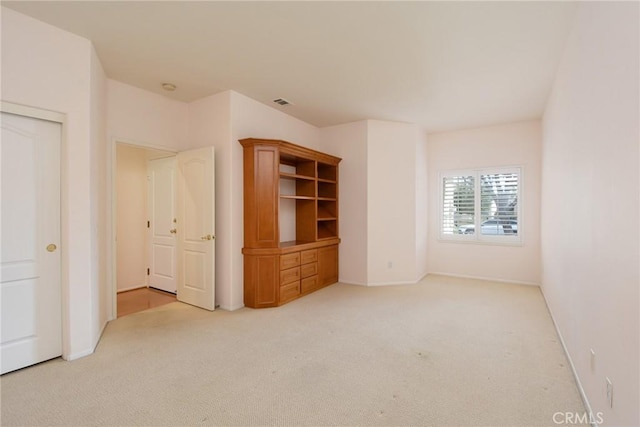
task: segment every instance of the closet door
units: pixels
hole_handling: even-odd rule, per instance
[[[2,131],[0,147],[1,167],[1,258],[0,263],[1,297],[1,342],[0,346],[1,374],[59,356],[62,352],[60,226],[60,156],[61,124],[27,117],[2,113]]]

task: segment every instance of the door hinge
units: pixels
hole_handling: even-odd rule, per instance
[[[147,228],[150,228],[150,221],[147,221]]]
[[[150,268],[147,268],[147,275],[150,275]]]

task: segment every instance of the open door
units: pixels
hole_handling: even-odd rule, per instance
[[[180,152],[177,157],[178,167],[177,216],[176,233],[178,244],[178,271],[177,300],[209,310],[215,310],[215,235],[214,160],[214,150],[212,146],[200,149]]]

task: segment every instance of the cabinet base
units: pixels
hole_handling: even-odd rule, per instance
[[[243,249],[244,257],[244,306],[252,308],[258,308],[277,307],[337,282],[338,278],[338,244],[334,241],[271,249]]]

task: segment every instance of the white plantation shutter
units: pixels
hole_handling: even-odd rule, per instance
[[[517,233],[518,210],[517,207],[519,187],[519,173],[493,173],[493,174],[480,174],[481,214],[481,222],[491,221],[491,223],[482,228],[482,234],[487,235],[494,235],[513,234]]]
[[[521,168],[493,168],[441,173],[441,227],[440,238],[448,240],[460,240],[515,244],[519,244],[521,231],[520,216]]]
[[[474,224],[475,218],[475,188],[474,184],[475,178],[472,176],[449,176],[443,178],[443,199],[442,222],[442,234],[459,234],[460,227]]]

